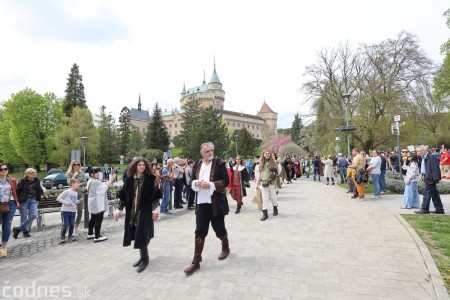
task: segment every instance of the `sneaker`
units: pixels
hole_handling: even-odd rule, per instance
[[[69,236],[68,239],[69,242],[72,242],[77,240],[76,237],[72,235],[73,236]]]
[[[7,250],[5,249],[0,249],[0,258],[8,256],[7,255]]]
[[[417,211],[414,211],[415,214],[430,214],[430,212],[429,211],[424,209],[421,209]]]
[[[95,237],[95,235],[93,234],[89,235],[89,233],[86,238],[88,240],[94,239]]]
[[[435,214],[445,214],[445,211],[443,210],[433,210],[435,211],[430,211],[430,213]]]
[[[383,191],[380,192],[381,196],[382,195],[386,193]]]
[[[60,239],[59,244],[61,244],[65,243],[65,236],[61,236]]]
[[[360,198],[356,199],[360,202],[363,202],[365,200],[364,196],[363,198]]]
[[[104,241],[108,239],[109,238],[105,236],[101,236],[98,238],[94,238],[94,243],[100,242]]]

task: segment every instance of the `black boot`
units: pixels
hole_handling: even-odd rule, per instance
[[[277,206],[273,206],[273,216],[277,216],[278,214],[278,207]]]
[[[237,208],[236,209],[235,214],[239,214],[240,213],[241,205],[242,204],[237,204]]]
[[[264,221],[267,219],[268,219],[268,214],[267,209],[263,210],[262,209],[263,215],[263,217],[259,220]]]
[[[137,272],[139,273],[143,271],[144,271],[147,266],[149,262],[148,248],[146,247],[147,248],[140,249],[141,261],[137,268]]]
[[[223,236],[219,237],[222,243],[222,250],[219,256],[218,257],[219,260],[223,260],[223,259],[227,258],[230,252],[229,246],[229,242],[227,236],[227,234],[226,234]]]
[[[195,245],[194,256],[191,265],[187,268],[184,271],[186,275],[190,275],[192,274],[199,269],[200,269],[200,263],[202,260],[202,253],[204,245],[205,239],[206,238],[196,237],[195,240]]]

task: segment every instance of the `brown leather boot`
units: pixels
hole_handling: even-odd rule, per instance
[[[204,245],[205,239],[206,238],[196,237],[195,240],[195,247],[194,256],[191,265],[183,271],[187,274],[185,275],[190,275],[192,274],[199,269],[200,269],[200,263],[202,260],[202,253]]]
[[[227,238],[227,234],[218,238],[222,241],[222,251],[218,257],[219,260],[222,260],[227,258],[230,253],[228,237]]]

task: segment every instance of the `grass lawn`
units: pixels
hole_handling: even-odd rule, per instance
[[[427,246],[440,272],[448,292],[450,293],[450,216],[442,215],[443,216],[420,215],[401,215],[415,230]]]

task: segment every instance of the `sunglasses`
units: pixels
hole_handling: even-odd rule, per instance
[[[8,168],[0,168],[0,171],[8,171]]]
[[[76,163],[74,164],[72,165],[74,166],[80,166],[80,164]]]

